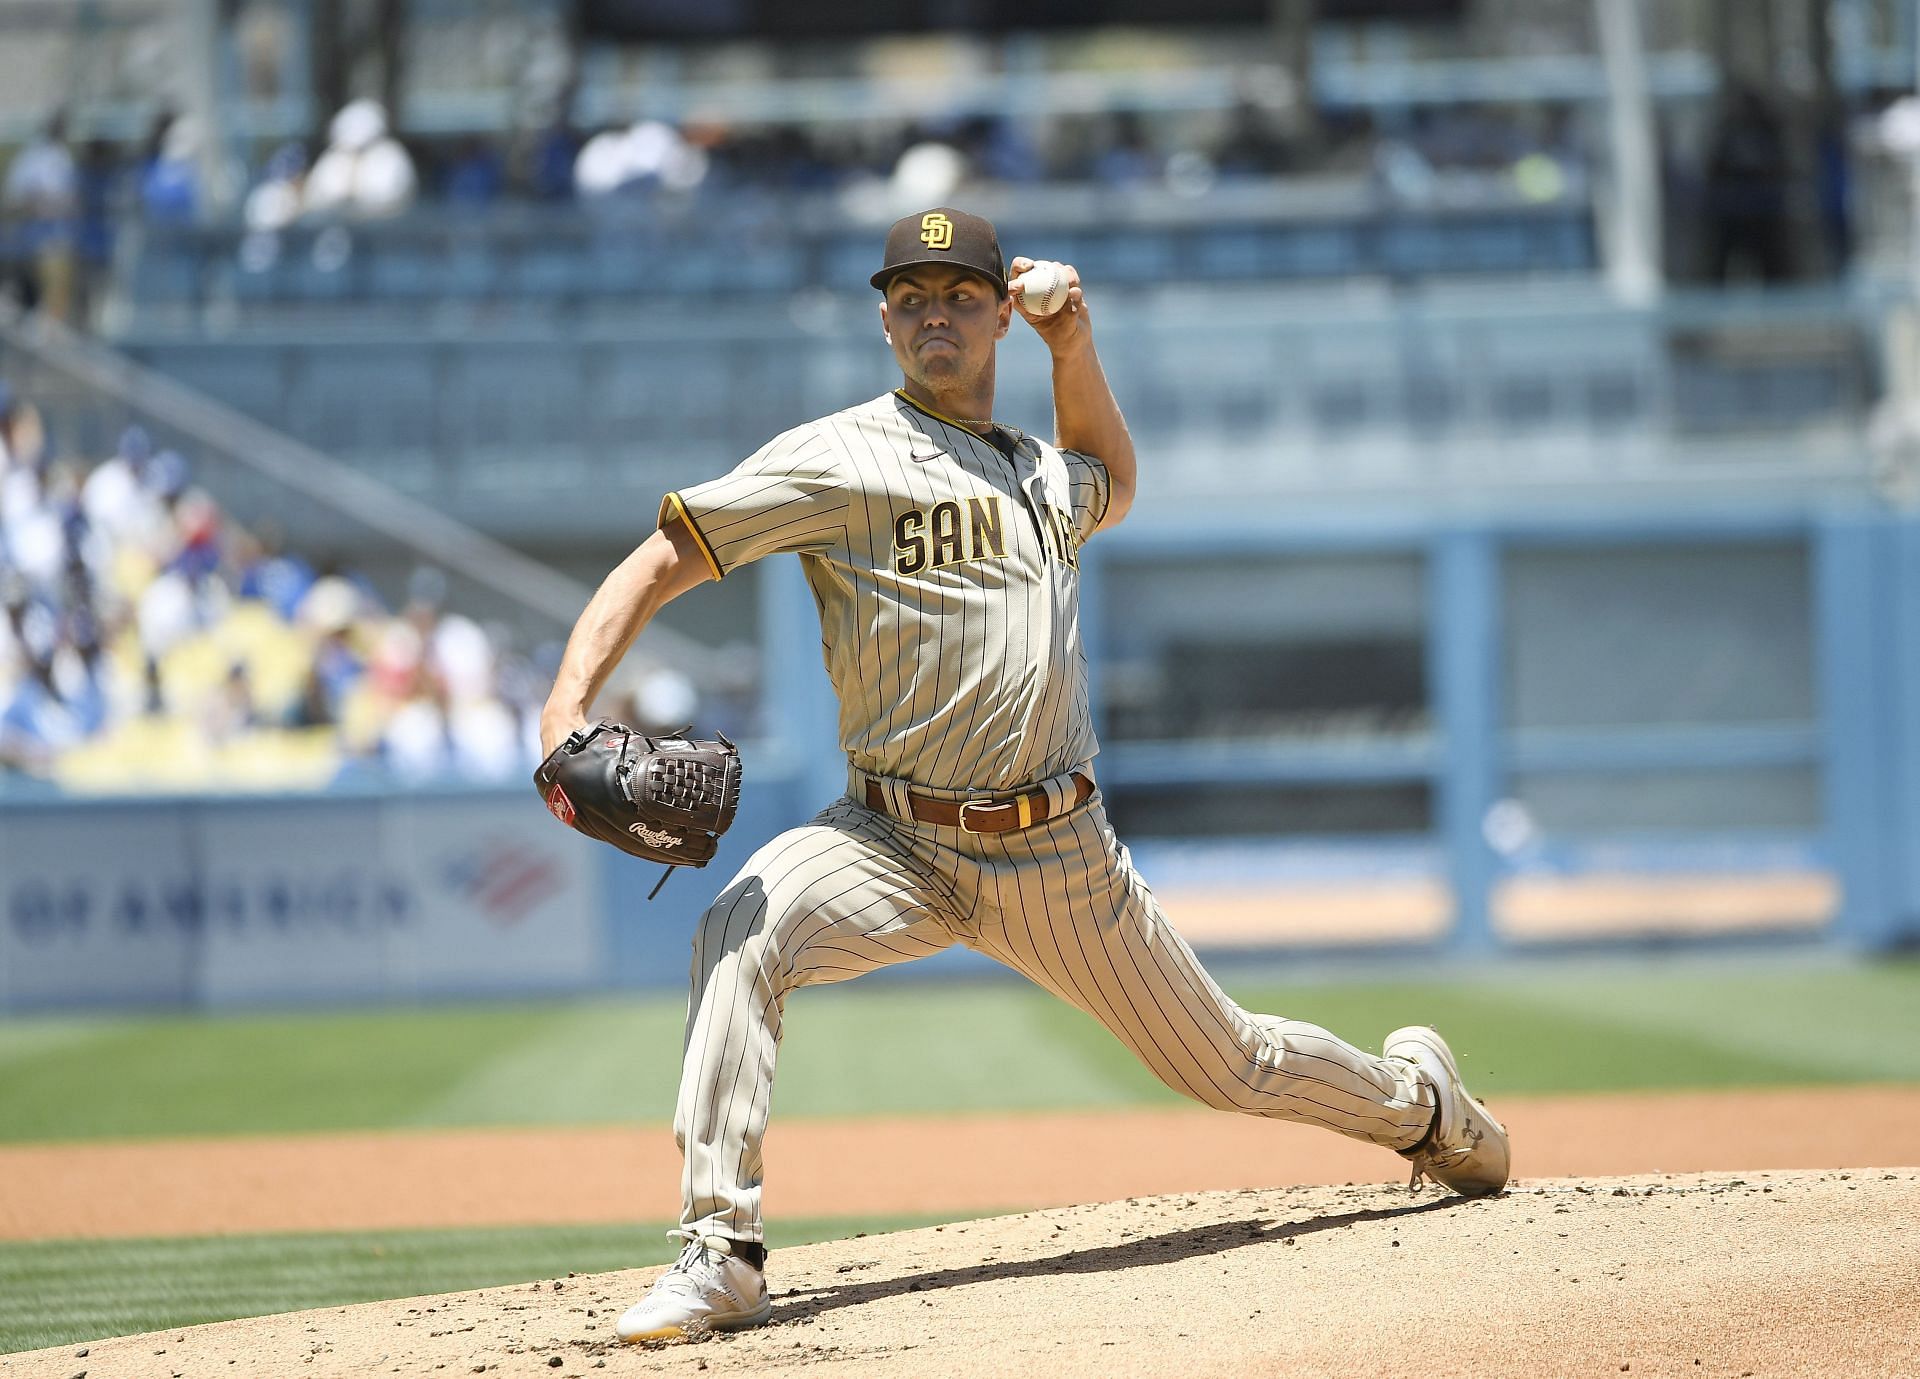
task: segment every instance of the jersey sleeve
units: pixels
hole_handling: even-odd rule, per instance
[[[665,494],[658,519],[662,526],[676,518],[686,524],[717,580],[736,567],[773,553],[821,551],[844,539],[849,503],[846,478],[826,438],[807,428],[782,434],[723,477]]]
[[[1107,513],[1111,495],[1111,483],[1108,471],[1103,461],[1083,452],[1063,449],[1059,452],[1066,465],[1071,489],[1074,519],[1079,537],[1083,542],[1091,537]]]

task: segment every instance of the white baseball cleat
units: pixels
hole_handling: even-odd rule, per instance
[[[1507,1184],[1510,1170],[1510,1144],[1507,1132],[1479,1101],[1468,1094],[1449,1046],[1436,1031],[1423,1025],[1396,1029],[1386,1040],[1382,1056],[1407,1061],[1427,1076],[1436,1089],[1438,1112],[1433,1131],[1417,1146],[1401,1153],[1414,1165],[1409,1187],[1417,1192],[1422,1175],[1465,1196],[1495,1194]]]
[[[767,1322],[773,1310],[763,1272],[732,1253],[734,1241],[677,1230],[669,1233],[688,1241],[675,1263],[658,1279],[645,1297],[619,1317],[615,1330],[619,1341],[632,1342],[672,1340],[709,1330],[738,1330]]]

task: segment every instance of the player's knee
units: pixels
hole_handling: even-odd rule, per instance
[[[1169,1087],[1186,1095],[1213,1110],[1229,1112],[1240,1112],[1248,1109],[1234,1093],[1255,1078],[1251,1065],[1229,1064],[1206,1070],[1206,1075],[1197,1080],[1182,1081],[1171,1078],[1164,1079]]]
[[[722,954],[742,949],[767,930],[768,901],[760,877],[743,874],[724,890],[701,916],[694,933],[695,967],[718,958]]]
[[[764,907],[748,909],[717,904],[704,914],[696,929],[690,975],[695,991],[705,991],[717,984],[725,986],[754,986],[781,995],[792,983],[791,973],[776,943],[772,928],[764,920]]]

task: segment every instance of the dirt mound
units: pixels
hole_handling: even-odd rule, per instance
[[[0,1357],[4,1379],[211,1376],[678,1374],[960,1376],[1256,1375],[1475,1376],[1611,1375],[1908,1376],[1920,1347],[1920,1314],[1911,1307],[1920,1240],[1920,1169],[1531,1181],[1483,1202],[1376,1187],[1272,1189],[1126,1200],[783,1250],[774,1256],[775,1321],[759,1331],[645,1350],[612,1344],[611,1322],[652,1281],[653,1270],[551,1280],[508,1288],[237,1321],[141,1336]]]

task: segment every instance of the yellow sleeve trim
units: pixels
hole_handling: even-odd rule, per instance
[[[688,512],[678,492],[668,492],[662,502],[658,523],[664,527],[668,521],[677,519],[685,525],[705,559],[716,581],[724,579],[724,573],[708,541]]]

